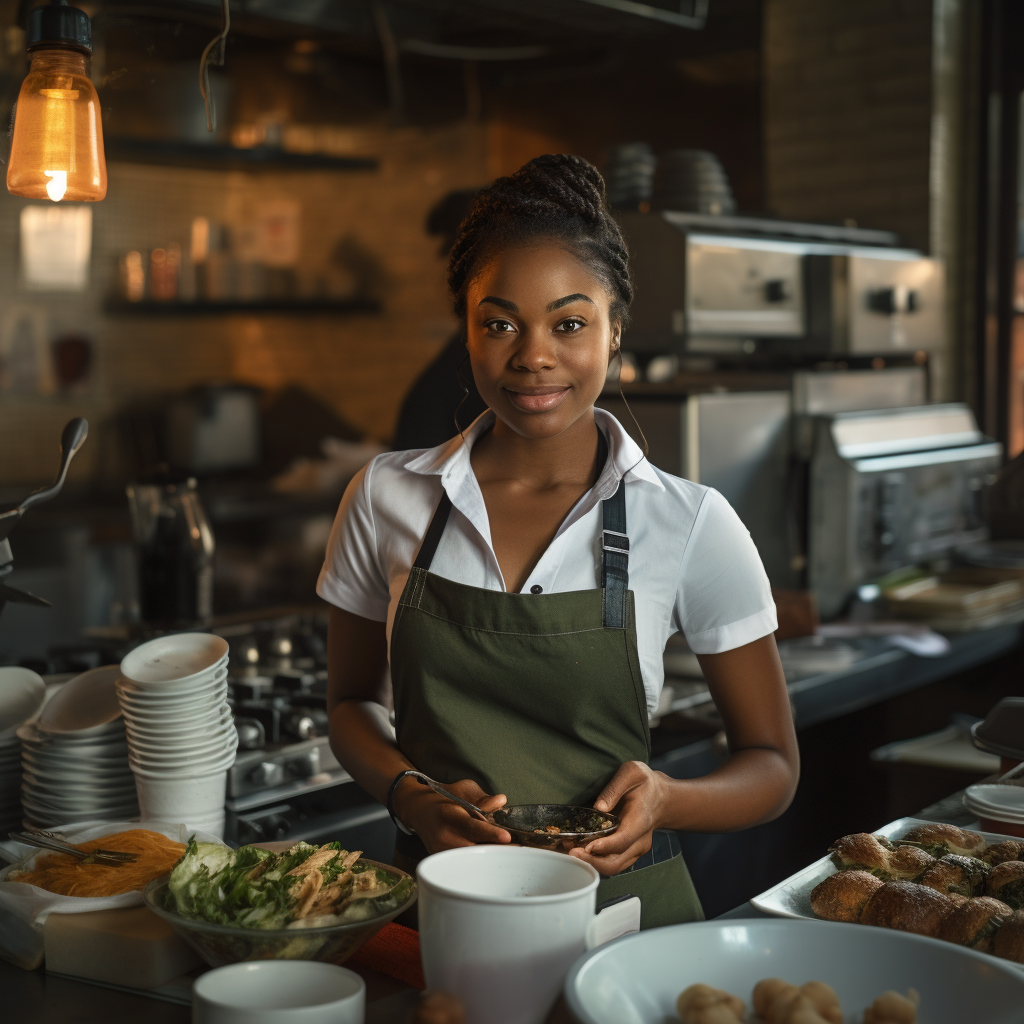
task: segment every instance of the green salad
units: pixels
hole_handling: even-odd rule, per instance
[[[411,877],[392,874],[360,859],[361,851],[346,851],[337,841],[320,847],[301,842],[279,854],[248,845],[235,850],[219,844],[198,842],[193,838],[170,874],[164,906],[186,919],[237,927],[258,929],[311,928],[367,921],[400,907],[415,886]]]

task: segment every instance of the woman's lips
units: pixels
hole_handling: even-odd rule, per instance
[[[570,391],[570,386],[554,385],[533,388],[523,387],[515,389],[507,387],[503,388],[512,404],[522,411],[534,413],[550,411],[561,403]]]

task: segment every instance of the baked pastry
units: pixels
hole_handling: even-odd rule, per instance
[[[755,1013],[768,1024],[843,1024],[843,1014],[835,991],[823,982],[811,981],[800,987],[796,986],[777,978],[769,978],[758,982],[753,991],[752,1000]]]
[[[677,1012],[682,1024],[741,1024],[745,1013],[745,1005],[742,1000],[725,991],[703,984],[698,983],[690,986],[681,993],[677,1000]]]
[[[836,841],[830,848],[831,860],[840,871],[855,869],[867,871],[880,876],[888,873],[889,863],[889,854],[894,848],[893,844],[883,837],[873,835],[869,833],[859,833],[845,836]]]
[[[954,908],[954,904],[944,895],[931,888],[910,881],[894,880],[883,884],[874,892],[865,905],[861,918],[861,923],[911,932],[935,938],[945,918]]]
[[[992,952],[997,956],[1017,963],[1024,964],[1024,911],[1019,910],[1010,914],[1002,923],[994,935]]]
[[[916,1024],[917,1018],[916,1012],[920,1000],[917,992],[913,989],[909,989],[906,997],[894,991],[888,991],[879,996],[864,1012],[864,1024]]]
[[[985,892],[985,882],[989,869],[988,865],[976,858],[952,854],[946,854],[934,863],[918,880],[922,884],[947,894],[956,894],[968,897],[980,895]]]
[[[1007,904],[1015,910],[1024,909],[1024,861],[1005,861],[990,870],[986,883],[986,894],[996,898]]]
[[[986,841],[980,834],[961,829],[955,826],[941,823],[929,823],[913,827],[898,841],[914,843],[934,856],[940,857],[947,853],[969,856],[979,856],[986,850]]]
[[[841,837],[830,849],[832,861],[840,871],[853,870],[867,871],[886,881],[894,879],[916,879],[935,862],[930,854],[914,846],[897,847],[886,838],[866,833],[860,833]]]
[[[1013,914],[1012,909],[1004,903],[993,898],[984,896],[970,899],[954,909],[943,921],[938,933],[938,938],[984,952],[992,952],[994,937],[1006,919]]]
[[[1007,861],[1024,860],[1024,840],[1008,840],[1001,843],[989,846],[980,857],[992,867]]]
[[[936,863],[935,858],[929,853],[915,846],[899,846],[888,854],[888,874],[891,879],[917,880]]]
[[[420,996],[413,1019],[411,1024],[465,1024],[465,1011],[461,1000],[455,995],[439,991],[424,991]]]
[[[813,889],[810,895],[811,908],[816,916],[827,920],[849,922],[859,922],[865,905],[870,896],[883,884],[882,880],[869,872],[861,870],[840,871],[826,878]]]

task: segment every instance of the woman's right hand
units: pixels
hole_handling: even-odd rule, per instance
[[[399,783],[393,798],[395,813],[400,821],[419,835],[430,854],[448,849],[486,843],[511,843],[511,836],[507,831],[476,818],[463,808],[435,793],[412,777],[407,777]],[[486,812],[494,811],[505,805],[507,799],[503,794],[489,795],[473,780],[462,780],[445,786],[451,791]]]

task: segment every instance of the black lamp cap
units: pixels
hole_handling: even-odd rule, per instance
[[[92,54],[91,22],[87,14],[78,8],[68,6],[66,0],[54,0],[50,3],[30,9],[26,48],[28,52],[38,49],[50,47],[76,50],[88,56]]]

